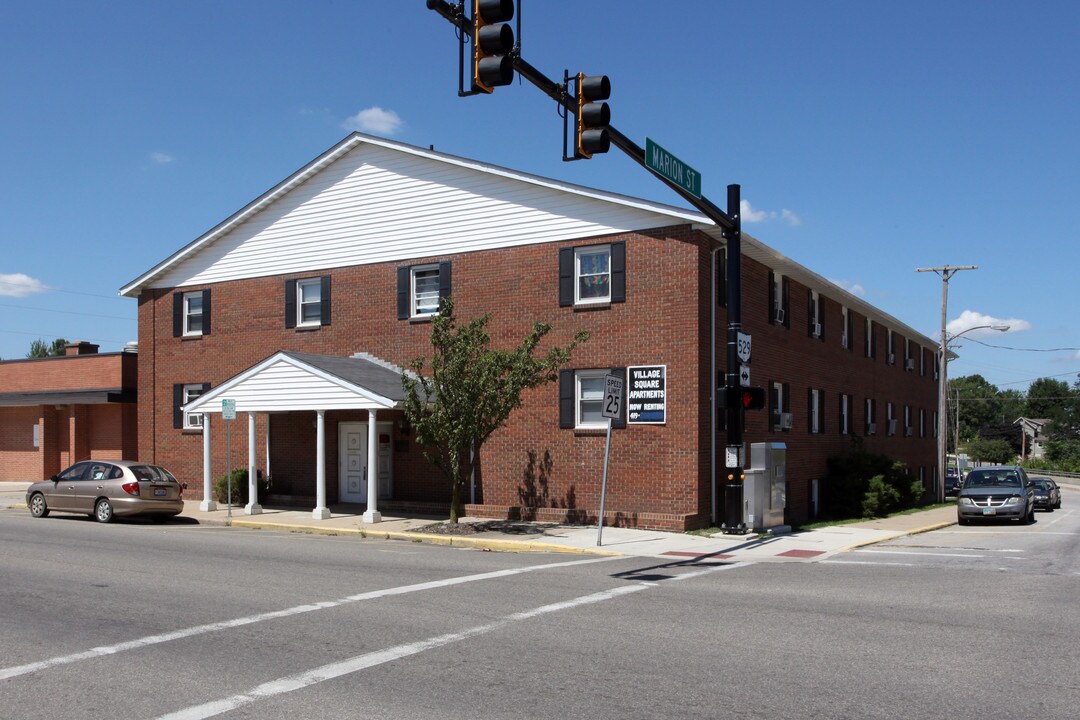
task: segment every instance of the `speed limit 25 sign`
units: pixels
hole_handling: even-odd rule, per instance
[[[621,415],[624,399],[624,382],[621,377],[610,375],[605,376],[605,388],[602,411],[602,417],[616,419],[618,419]]]

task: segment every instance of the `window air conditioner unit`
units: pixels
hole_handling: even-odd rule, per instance
[[[908,437],[912,437],[913,435],[913,428],[909,426],[905,428],[905,436]]]
[[[872,422],[868,424],[867,429],[867,433],[868,435],[872,435],[876,433],[876,423]]]
[[[895,358],[895,353],[889,353],[888,358],[888,364],[892,365],[895,364],[896,356]]]
[[[841,334],[841,343],[842,347],[848,347],[848,337],[846,331]]]
[[[778,324],[783,324],[785,319],[785,312],[783,308],[776,308],[774,314],[775,322]]]
[[[813,337],[821,337],[822,333],[822,327],[819,322],[815,322],[813,326]]]
[[[780,418],[780,425],[782,429],[791,429],[793,426],[793,417],[792,413],[781,413]]]
[[[892,435],[896,433],[897,425],[897,419],[890,419],[888,422],[888,435]]]
[[[914,358],[907,358],[905,362],[905,369],[908,371],[913,371],[915,366]]]

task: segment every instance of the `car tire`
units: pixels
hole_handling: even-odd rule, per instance
[[[99,523],[110,523],[113,519],[113,508],[110,502],[107,499],[103,498],[96,501],[94,516]]]
[[[43,494],[39,493],[36,493],[30,498],[29,505],[30,512],[33,518],[40,518],[47,517],[50,512]]]
[[[970,524],[970,520],[967,519],[962,517],[958,517],[958,524],[961,525],[965,526]]]

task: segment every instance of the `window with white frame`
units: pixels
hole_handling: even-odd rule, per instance
[[[865,434],[868,436],[876,434],[875,401],[868,397],[865,402]]]
[[[938,412],[934,410],[932,417],[933,428],[932,433],[933,437],[937,438],[939,434]]]
[[[845,306],[841,308],[842,327],[841,336],[841,344],[843,348],[848,349],[852,348],[852,329],[851,316],[848,308]]]
[[[887,346],[887,363],[891,365],[895,363],[896,358],[895,351],[894,332],[889,328],[886,332]]]
[[[771,300],[769,322],[775,324],[789,326],[790,320],[788,304],[789,290],[789,280],[781,274],[770,272],[771,281],[770,292]]]
[[[926,417],[925,409],[921,408],[919,410],[919,438],[926,438],[926,429],[925,425]]]
[[[896,418],[894,412],[894,406],[892,402],[887,402],[886,407],[886,414],[887,428],[886,426],[887,435],[891,436],[896,433]]]
[[[809,433],[821,433],[823,424],[822,411],[822,391],[818,389],[810,389],[808,394],[809,400]]]
[[[321,282],[320,278],[297,280],[297,326],[321,325]]]
[[[851,395],[841,393],[840,396],[840,435],[849,435],[850,429]]]
[[[202,335],[204,325],[203,321],[204,313],[204,295],[203,291],[183,293],[183,336],[195,336]]]
[[[605,389],[605,378],[610,371],[601,369],[599,370],[578,370],[575,374],[575,427],[582,428],[601,428],[607,426],[607,420],[602,416],[603,401]]]
[[[911,407],[908,405],[904,405],[904,436],[911,436],[913,433],[911,413]]]
[[[769,407],[772,420],[772,427],[774,431],[784,429],[784,408],[785,404],[784,391],[784,384],[780,382],[772,382],[770,388],[771,389]]]
[[[410,268],[411,276],[411,317],[418,317],[437,313],[439,308],[440,292],[440,265],[430,265],[414,266]]]
[[[189,403],[193,401],[203,394],[204,390],[204,385],[200,384],[188,384],[183,386],[182,395],[182,405],[186,406]],[[185,412],[183,420],[183,429],[201,429],[203,426],[203,417],[202,413],[195,413]]]
[[[870,358],[875,357],[873,322],[870,318],[866,318],[865,323],[865,357]]]
[[[817,338],[821,338],[823,333],[823,325],[822,320],[823,314],[823,302],[821,297],[817,291],[809,290],[809,333],[811,337]]]
[[[611,302],[611,245],[576,247],[574,256],[575,274],[575,304],[602,303]]]

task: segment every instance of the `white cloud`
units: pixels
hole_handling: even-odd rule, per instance
[[[19,297],[23,297],[47,291],[50,289],[38,280],[21,273],[13,274],[0,274],[0,296]]]
[[[165,164],[173,162],[174,160],[173,156],[163,152],[153,152],[150,156],[152,160],[156,163],[161,164]]]
[[[1000,332],[985,326],[1008,326],[1008,334],[1032,329],[1031,323],[1025,320],[1015,318],[1005,319],[998,318],[969,310],[964,310],[957,318],[949,322],[946,326],[946,335],[955,336],[968,330],[968,337],[986,337],[996,335]],[[982,328],[976,331],[971,328]]]
[[[404,121],[393,111],[375,106],[362,110],[347,119],[343,124],[344,129],[377,133],[385,135],[394,135],[401,127]]]
[[[743,221],[749,223],[754,223],[775,220],[780,220],[792,226],[797,226],[801,224],[801,218],[793,212],[787,209],[783,209],[779,212],[775,211],[755,210],[747,200],[740,200],[740,211]]]
[[[854,283],[844,280],[829,279],[832,283],[852,294],[858,297],[865,297],[866,292],[863,286],[858,283]]]

